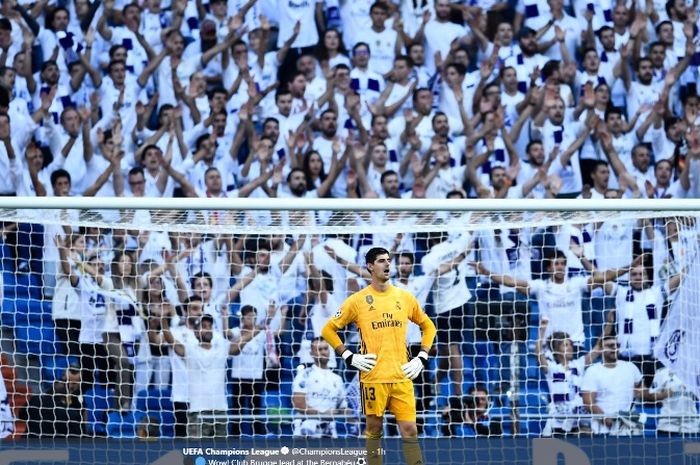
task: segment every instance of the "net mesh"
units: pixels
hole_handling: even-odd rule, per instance
[[[535,437],[562,434],[658,435],[697,432],[697,353],[698,231],[697,214],[671,211],[476,212],[344,211],[113,210],[97,208],[88,210],[0,210],[3,223],[1,345],[4,391],[0,385],[0,434],[14,437],[78,435],[115,438],[134,437],[265,436],[358,437],[363,435],[362,397],[357,374],[329,350],[327,362],[316,338],[347,296],[367,285],[363,254],[376,245],[393,252],[393,282],[412,291],[438,328],[438,341],[427,368],[414,383],[419,432],[422,437],[524,436]],[[263,327],[238,355],[197,359],[179,356],[176,344],[193,353],[206,324],[200,315],[211,315],[213,344],[234,344],[257,324]],[[407,347],[415,357],[420,349],[420,332],[412,325],[407,333]],[[359,337],[352,328],[343,334],[346,345],[357,351]],[[398,435],[396,421],[388,414],[384,435]],[[314,363],[331,370],[320,381],[314,380]],[[610,366],[613,351],[619,362]]]

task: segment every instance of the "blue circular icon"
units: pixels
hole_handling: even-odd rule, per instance
[[[195,465],[206,465],[206,460],[205,458],[200,456],[199,458],[198,456],[195,462]]]

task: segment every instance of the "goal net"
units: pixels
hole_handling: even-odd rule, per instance
[[[1,328],[0,436],[175,437],[362,437],[364,427],[357,371],[346,366],[319,338],[321,329],[348,295],[368,285],[363,255],[373,246],[391,250],[393,284],[410,289],[439,329],[429,366],[414,383],[419,433],[422,438],[583,436],[592,434],[653,436],[698,433],[697,399],[700,350],[698,236],[698,204],[676,202],[568,201],[556,202],[414,202],[319,200],[307,205],[269,201],[214,199],[2,199]],[[218,356],[193,356],[204,338],[226,347],[247,336],[251,342]],[[409,324],[406,345],[414,357],[420,349],[420,330]],[[347,346],[357,350],[358,334],[351,328],[342,335]],[[398,436],[396,421],[388,413],[384,436]]]

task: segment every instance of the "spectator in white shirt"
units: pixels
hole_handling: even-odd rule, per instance
[[[336,65],[341,64],[351,67],[351,62],[346,49],[339,32],[335,29],[328,29],[323,32],[322,37],[316,48],[315,54],[320,66],[324,71],[334,69]]]
[[[233,414],[238,415],[248,412],[258,418],[263,416],[263,397],[265,389],[265,356],[268,343],[266,331],[259,331],[242,349],[240,354],[233,356],[231,362],[231,371],[233,398]],[[240,312],[240,326],[230,329],[231,337],[236,340],[254,333],[257,322],[257,312],[255,308],[249,305],[242,305]],[[266,425],[261,421],[255,419],[252,423],[252,433],[256,435],[267,435]],[[232,433],[235,436],[240,436],[245,430],[241,427],[248,422],[235,420]]]
[[[587,354],[577,357],[569,335],[563,332],[555,332],[546,340],[544,336],[547,330],[548,319],[542,317],[540,321],[539,334],[536,344],[536,354],[538,358],[540,368],[546,375],[551,400],[548,409],[550,414],[571,416],[584,413],[583,402],[580,391],[585,369],[601,355],[602,349],[602,339],[599,339],[591,351]],[[558,436],[583,432],[588,429],[588,422],[583,419],[557,417],[548,419],[543,432],[543,436]]]
[[[196,332],[196,339],[176,340],[170,330],[169,319],[166,314],[162,321],[163,336],[166,342],[171,345],[175,352],[186,360],[187,370],[189,403],[188,408],[188,438],[217,437],[228,437],[227,413],[228,405],[226,397],[226,362],[229,355],[238,355],[248,342],[259,333],[262,328],[258,327],[233,342],[214,338],[213,319],[208,315],[203,315],[199,321]]]
[[[389,12],[386,4],[382,2],[374,2],[370,8],[371,27],[369,29],[356,31],[362,41],[372,45],[372,51],[369,63],[369,69],[383,76],[387,76],[391,70],[395,56],[400,53],[402,43],[396,30],[389,27],[386,24]]]
[[[635,399],[645,401],[654,401],[661,399],[660,393],[652,394],[643,386],[642,375],[637,367],[630,362],[623,361],[618,359],[618,346],[615,337],[610,335],[603,337],[602,350],[602,362],[590,366],[586,371],[581,386],[581,392],[585,407],[589,412],[602,418],[594,418],[592,424],[593,433],[599,435],[627,436],[640,433],[636,425],[627,417],[632,408]]]
[[[640,197],[642,192],[646,192],[646,181],[655,182],[651,151],[646,144],[638,144],[633,147],[631,160],[632,164],[629,170],[622,161],[616,151],[612,141],[612,136],[605,130],[597,132],[604,151],[608,158],[621,184],[622,190],[629,191],[632,196],[636,197]]]
[[[471,298],[471,294],[466,285],[466,265],[464,261],[472,247],[470,234],[463,234],[449,241],[447,233],[433,233],[429,238],[430,251],[422,258],[421,263],[424,274],[437,276],[434,286],[435,296],[433,303],[436,315],[436,325],[438,329],[438,346],[440,351],[441,361],[437,376],[437,381],[449,375],[454,387],[455,395],[462,396],[463,364],[461,349],[462,333],[465,327],[465,318],[468,313],[467,303]]]
[[[277,41],[277,47],[282,48],[287,40],[294,35],[294,27],[298,22],[301,27],[283,63],[279,69],[279,77],[288,75],[293,70],[298,58],[305,53],[312,53],[314,48],[319,41],[319,27],[323,30],[324,19],[323,10],[324,2],[320,0],[297,1],[293,0],[285,0],[276,3],[277,7],[279,30]]]
[[[583,346],[585,337],[584,332],[582,306],[582,298],[583,292],[603,284],[627,273],[631,267],[641,262],[641,256],[637,258],[633,264],[628,267],[609,270],[602,272],[595,271],[590,277],[578,276],[571,278],[567,278],[567,260],[564,251],[557,250],[547,261],[547,271],[550,275],[549,279],[526,280],[518,279],[508,275],[494,274],[481,263],[475,264],[477,271],[496,283],[515,288],[516,291],[526,295],[533,295],[537,297],[541,319],[545,317],[549,320],[548,330],[544,337],[549,337],[552,332],[559,331],[565,332],[570,335],[574,344],[580,348]],[[591,268],[590,262],[582,255],[581,260]]]
[[[315,438],[328,437],[334,438],[338,437],[334,416],[350,413],[347,407],[345,388],[342,378],[331,370],[328,366],[330,355],[329,345],[320,336],[311,340],[311,355],[314,361],[314,365],[308,368],[300,369],[294,379],[292,391],[292,403],[296,413],[303,417],[294,420],[294,436],[311,437]]]
[[[645,386],[650,387],[658,363],[653,357],[653,348],[654,342],[661,332],[661,319],[664,306],[678,288],[682,280],[681,273],[673,274],[664,285],[649,286],[650,282],[645,266],[638,265],[630,269],[628,286],[612,284],[607,287],[608,294],[615,297],[615,310],[611,311],[608,317],[611,322],[616,322],[617,338],[620,348],[620,358],[634,363],[643,374]]]
[[[424,36],[425,42],[426,65],[431,72],[435,72],[438,65],[434,60],[438,53],[443,60],[447,58],[450,48],[455,40],[459,40],[466,39],[468,29],[464,26],[451,22],[451,6],[449,0],[434,0],[434,6],[435,16],[424,26],[422,39]],[[418,42],[423,40],[414,39]]]
[[[352,55],[353,67],[350,73],[351,81],[351,88],[360,96],[361,102],[361,107],[360,109],[363,122],[366,127],[370,126],[371,114],[368,109],[368,105],[374,105],[379,99],[385,87],[385,81],[384,76],[370,68],[369,64],[371,57],[371,46],[365,42],[359,42],[352,48]]]
[[[649,392],[656,395],[656,400],[662,401],[660,412],[661,417],[657,422],[657,435],[661,437],[666,436],[693,436],[700,432],[700,424],[698,417],[697,397],[673,371],[666,367],[661,367],[656,373]]]

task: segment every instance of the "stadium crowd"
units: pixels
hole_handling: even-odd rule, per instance
[[[458,2],[443,0],[260,0],[30,1],[4,0],[0,12],[0,195],[142,197],[375,198],[695,198],[700,196],[700,98],[697,93],[699,5],[694,1],[539,0]],[[295,413],[292,434],[310,436],[358,435],[358,383],[320,336],[321,328],[348,294],[365,285],[364,251],[378,245],[395,252],[395,284],[412,290],[439,328],[436,365],[416,383],[423,428],[428,432],[432,411],[438,418],[435,434],[463,436],[518,433],[516,425],[489,416],[490,404],[504,405],[505,393],[528,390],[545,397],[550,417],[541,434],[633,434],[637,424],[618,412],[629,412],[635,399],[647,405],[662,402],[667,415],[695,415],[697,401],[672,372],[658,367],[651,350],[669,303],[683,282],[684,254],[697,240],[697,227],[691,220],[611,220],[588,224],[457,233],[266,236],[158,232],[147,212],[136,212],[130,221],[143,230],[73,227],[18,223],[3,224],[4,271],[39,282],[31,298],[49,302],[57,353],[69,360],[56,377],[15,410],[0,382],[0,436],[15,434],[15,415],[29,435],[173,435],[280,434],[279,424],[265,420],[276,391]],[[697,418],[658,421],[659,433],[697,434]],[[234,220],[228,212],[212,211],[171,220],[215,225]],[[268,213],[251,212],[236,220],[264,228],[273,222]],[[168,403],[172,421],[161,412],[151,418],[144,409],[152,399]],[[82,405],[100,389],[107,393],[104,407]],[[418,353],[421,338],[411,326],[406,340],[410,350]],[[301,218],[311,226],[325,224],[329,217],[321,212]],[[105,428],[112,421],[133,425],[131,433]],[[20,337],[3,318],[5,342]],[[357,217],[369,227],[384,218],[373,214]],[[570,416],[585,411],[598,415],[581,421]],[[3,300],[3,314],[11,313],[10,297]]]

